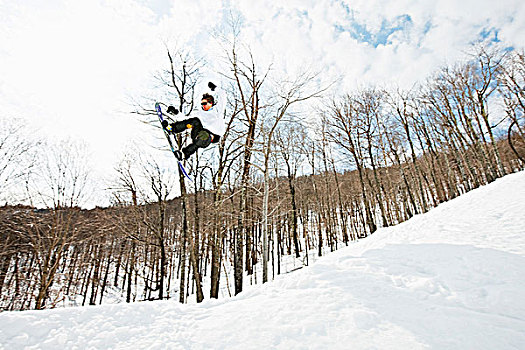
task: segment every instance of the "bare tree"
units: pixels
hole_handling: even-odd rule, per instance
[[[241,179],[239,202],[238,228],[236,229],[234,266],[235,294],[242,292],[243,278],[243,248],[246,248],[246,269],[249,275],[252,273],[251,256],[251,236],[248,229],[247,215],[249,210],[249,197],[248,193],[253,150],[260,111],[265,107],[260,104],[260,96],[261,90],[269,72],[269,68],[261,74],[250,49],[243,53],[247,58],[239,57],[242,51],[239,47],[236,36],[227,55],[232,73],[231,78],[235,86],[236,91],[234,104],[239,109],[235,113],[241,118],[246,129],[244,138]]]
[[[35,308],[40,309],[45,307],[61,258],[71,244],[84,238],[85,222],[79,222],[79,215],[80,209],[76,208],[86,197],[89,172],[86,150],[84,146],[76,144],[71,141],[62,141],[42,150],[45,154],[40,158],[44,161],[40,165],[39,178],[33,180],[33,185],[38,196],[47,207],[41,215],[37,215],[31,220],[25,233],[28,244],[35,258],[39,271],[38,291],[36,299]]]
[[[63,140],[56,143],[42,145],[40,149],[41,154],[39,158],[40,162],[30,181],[30,188],[32,191],[35,203],[38,203],[48,208],[54,208],[75,207],[84,204],[91,194],[87,187],[91,185],[89,176],[91,172],[88,153],[87,145],[69,140]]]
[[[114,215],[113,220],[117,221],[117,226],[123,234],[124,238],[120,245],[120,250],[116,262],[116,269],[114,282],[114,286],[118,286],[119,271],[123,264],[125,268],[125,274],[124,279],[127,283],[126,294],[126,302],[132,302],[132,294],[133,276],[135,269],[137,243],[143,243],[140,233],[143,215],[139,206],[144,204],[144,194],[140,187],[139,160],[136,155],[141,153],[135,149],[124,156],[115,169],[116,173],[116,178],[113,185],[108,189],[113,191],[117,205],[128,207],[127,215]],[[126,265],[124,265],[124,259],[126,255],[128,257]],[[124,250],[129,244],[129,250],[126,254]],[[123,196],[129,195],[129,199],[123,198]]]
[[[24,134],[24,120],[16,119],[0,118],[0,201],[9,202],[10,199],[17,201],[23,199],[19,197],[21,194],[20,188],[23,188],[23,182],[34,167],[35,163],[35,159],[40,142],[30,140],[28,136]],[[11,198],[14,194],[18,198]],[[15,193],[10,193],[13,189]]]
[[[525,91],[523,87],[525,86],[525,52],[522,50],[513,53],[506,58],[505,64],[498,66],[502,73],[498,75],[500,89],[499,90],[502,95],[505,107],[506,116],[510,119],[508,130],[508,141],[511,148],[518,158],[525,164],[525,154],[518,151],[517,147],[515,143],[521,144],[521,148],[522,152],[525,148]],[[515,131],[513,135],[512,130]]]
[[[480,46],[474,56],[476,66],[472,71],[471,84],[473,88],[469,96],[473,103],[478,108],[475,108],[477,121],[481,130],[483,125],[486,129],[481,131],[481,137],[486,147],[488,146],[483,134],[488,133],[494,160],[491,164],[495,164],[495,169],[492,170],[493,176],[501,176],[505,175],[505,170],[501,161],[501,157],[498,150],[491,123],[489,116],[488,104],[488,100],[493,93],[497,88],[497,76],[500,71],[500,67],[504,59],[507,52],[494,48],[489,48],[485,46]],[[478,116],[483,120],[479,121]]]
[[[285,126],[278,130],[276,137],[276,144],[278,152],[278,156],[282,159],[285,165],[287,182],[290,195],[290,200],[292,220],[292,236],[296,258],[300,258],[300,253],[298,231],[298,219],[299,217],[297,201],[296,179],[299,167],[304,159],[305,156],[301,148],[297,149],[296,150],[295,145],[299,144],[303,145],[307,143],[309,139],[307,134],[303,132],[299,123],[286,123]]]
[[[278,99],[273,106],[275,112],[271,112],[271,118],[264,119],[263,130],[263,163],[262,170],[264,175],[263,206],[262,218],[263,222],[262,226],[263,248],[263,283],[267,282],[268,278],[268,246],[267,242],[268,236],[268,215],[269,193],[269,161],[273,146],[272,147],[274,133],[277,129],[280,122],[283,121],[290,108],[295,105],[321,95],[327,88],[321,88],[317,89],[312,86],[317,74],[306,72],[298,74],[294,79],[286,79],[276,84],[277,88],[273,95]],[[299,251],[297,233],[297,210],[295,204],[295,195],[293,186],[291,186],[293,211],[292,212],[292,229],[295,245],[296,256],[299,257]]]
[[[367,127],[359,117],[358,106],[354,97],[347,95],[341,104],[333,103],[331,107],[330,114],[324,116],[325,123],[331,131],[328,134],[331,141],[339,146],[350,155],[358,172],[360,185],[361,185],[362,203],[364,210],[369,233],[374,233],[377,229],[372,213],[371,205],[368,190],[365,184],[366,170],[364,163],[364,157],[361,143],[364,135],[363,131]]]
[[[153,235],[154,239],[153,245],[160,250],[160,258],[158,262],[159,266],[159,277],[157,281],[155,290],[159,290],[158,298],[163,300],[165,289],[165,280],[167,275],[168,255],[168,239],[165,225],[167,220],[166,215],[166,202],[174,188],[174,181],[173,172],[169,169],[163,169],[152,157],[147,161],[143,162],[142,172],[145,179],[149,184],[152,196],[152,203],[156,208],[156,214],[146,217],[143,221],[151,235]]]
[[[225,183],[228,178],[229,173],[233,163],[237,160],[240,155],[237,144],[237,139],[232,139],[234,121],[239,110],[235,104],[231,109],[233,111],[229,116],[225,133],[219,142],[218,153],[218,158],[216,162],[216,171],[212,171],[212,179],[214,191],[213,204],[213,233],[211,239],[212,252],[211,263],[211,273],[210,277],[211,281],[210,298],[218,298],[223,244],[224,239],[223,218],[221,211],[221,207],[223,204],[223,198]]]
[[[175,54],[166,46],[166,51],[169,62],[169,67],[159,73],[156,77],[162,84],[163,90],[167,99],[175,99],[175,106],[182,115],[187,116],[191,113],[194,107],[194,101],[195,87],[200,76],[199,70],[203,64],[202,59],[195,59],[187,52],[180,50]],[[185,175],[179,170],[179,186],[181,194],[181,207],[182,218],[181,233],[180,237],[181,241],[180,272],[179,301],[184,304],[185,298],[184,294],[186,279],[186,274],[187,248],[188,242],[192,248],[194,246],[193,237],[189,232],[188,221],[188,206],[187,199],[188,191],[185,180]],[[153,109],[153,102],[149,100],[150,107],[142,106],[138,103],[136,113],[146,117],[148,123],[160,127]],[[190,257],[189,261],[193,268],[194,279],[197,284],[197,298],[199,302],[203,300],[201,277],[198,270],[194,254],[190,249]],[[176,134],[176,141],[178,148],[182,147],[184,137],[180,134]],[[152,119],[147,117],[153,115]]]

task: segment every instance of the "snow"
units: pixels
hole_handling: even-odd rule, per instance
[[[181,305],[176,300],[18,312],[0,313],[0,349],[319,349],[525,349],[525,171],[505,177],[453,200],[397,226],[381,229],[369,237],[320,259],[311,266],[280,277],[269,283],[249,288],[238,296],[230,299],[210,300],[194,305]]]

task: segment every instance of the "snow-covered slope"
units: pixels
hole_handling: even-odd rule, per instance
[[[447,349],[525,349],[525,171],[498,180],[395,227],[380,230],[371,237],[324,257],[311,266],[262,286],[252,288],[233,299],[208,300],[198,305],[180,305],[175,301],[147,302],[128,305],[109,305],[41,311],[7,312],[0,314],[0,349],[83,349],[87,348],[114,349]]]

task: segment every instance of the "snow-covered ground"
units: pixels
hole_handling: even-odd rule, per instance
[[[6,312],[0,314],[0,349],[317,349],[525,349],[525,171],[507,176],[397,226],[380,230],[370,237],[320,259],[313,265],[264,285],[254,286],[232,299],[208,300],[198,305],[180,305],[175,300],[59,309],[42,311]]]

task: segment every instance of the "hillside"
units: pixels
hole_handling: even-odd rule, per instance
[[[45,349],[101,348],[128,349],[382,349],[524,349],[525,340],[525,171],[507,176],[443,204],[425,214],[416,216],[397,226],[378,230],[375,234],[318,260],[315,264],[292,274],[280,276],[273,282],[253,287],[232,299],[209,300],[197,305],[181,305],[174,300],[22,312],[5,312],[0,315],[0,350],[32,348]]]

